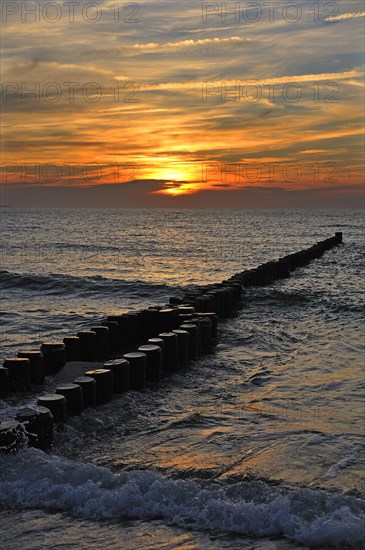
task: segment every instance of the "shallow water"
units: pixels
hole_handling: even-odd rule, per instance
[[[363,299],[362,286],[363,256],[361,211],[122,211],[52,211],[7,209],[1,217],[4,228],[2,287],[3,332],[2,343],[3,357],[51,337],[71,334],[103,315],[142,306],[165,303],[170,295],[181,295],[186,286],[220,281],[237,271],[303,248],[342,229],[345,242],[284,281],[246,292],[234,317],[220,324],[217,350],[195,361],[189,369],[167,376],[158,387],[150,386],[143,392],[131,392],[102,407],[86,410],[80,418],[69,419],[65,432],[57,432],[54,449],[48,454],[28,448],[13,456],[0,456],[2,548],[44,548],[231,548],[295,548],[318,547],[362,548],[364,510]],[[0,416],[12,416],[20,403],[1,402]],[[23,395],[23,403],[32,403],[37,396]]]

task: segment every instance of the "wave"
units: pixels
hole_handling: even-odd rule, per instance
[[[351,312],[363,312],[363,295],[354,293],[345,292],[341,294],[329,288],[323,289],[319,288],[315,290],[307,288],[297,289],[281,289],[270,287],[253,288],[244,295],[244,300],[248,303],[260,303],[272,305],[294,306],[297,305],[323,307],[330,308],[334,313]]]
[[[212,530],[228,533],[251,535],[259,537],[280,536],[310,546],[332,545],[338,548],[362,548],[363,528],[365,517],[365,503],[358,498],[333,492],[310,488],[287,489],[269,485],[262,481],[255,480],[223,485],[219,483],[172,479],[150,470],[125,472],[117,474],[104,467],[78,463],[34,449],[23,449],[16,456],[0,456],[0,502],[3,506],[21,509],[38,508],[45,510],[66,512],[76,517],[98,520],[124,518],[161,519],[183,528]]]
[[[287,304],[289,305],[301,303],[310,303],[315,297],[308,294],[307,290],[299,291],[294,291],[272,288],[274,287],[262,287],[260,288],[251,289],[250,292],[245,295],[245,301],[257,303],[258,302],[269,302]]]
[[[0,270],[0,287],[2,290],[13,289],[18,289],[30,291],[40,291],[47,294],[56,295],[88,293],[123,292],[127,291],[132,293],[136,293],[141,296],[145,296],[158,291],[163,291],[170,292],[180,288],[162,283],[161,284],[138,280],[130,281],[119,279],[107,278],[100,276],[79,277],[70,275],[58,274],[38,275],[40,274],[22,274],[9,272],[4,270]]]

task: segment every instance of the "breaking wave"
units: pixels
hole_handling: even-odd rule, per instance
[[[114,473],[107,468],[88,464],[81,464],[34,449],[24,449],[16,455],[0,457],[0,504],[21,509],[32,508],[63,511],[77,517],[99,520],[123,518],[163,519],[177,526],[193,529],[213,529],[220,532],[251,535],[259,537],[280,536],[310,546],[332,545],[338,548],[361,548],[364,533],[365,507],[363,502],[355,497],[322,490],[305,488],[289,489],[268,485],[262,481],[246,481],[223,486],[218,483],[171,479],[151,470]]]

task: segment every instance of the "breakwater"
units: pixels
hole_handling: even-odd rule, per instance
[[[241,272],[220,283],[200,287],[187,295],[171,297],[169,303],[161,306],[152,306],[141,311],[107,317],[101,324],[79,332],[76,336],[66,338],[61,342],[44,342],[39,350],[22,351],[17,357],[7,358],[0,370],[0,392],[3,399],[33,389],[38,392],[41,384],[55,376],[59,381],[54,393],[39,396],[38,406],[19,411],[15,419],[3,422],[0,427],[0,444],[4,451],[16,450],[23,443],[25,435],[30,445],[46,447],[52,443],[53,426],[61,424],[71,415],[80,414],[84,407],[105,403],[114,396],[130,390],[142,390],[146,382],[157,384],[164,372],[172,372],[184,367],[200,355],[213,349],[217,336],[218,320],[230,317],[240,302],[243,288],[268,284],[278,279],[288,277],[292,271],[305,265],[342,241],[342,233],[336,235],[298,252],[261,265],[254,269]],[[70,362],[87,365],[82,377],[78,376],[71,383],[62,381],[62,374]]]

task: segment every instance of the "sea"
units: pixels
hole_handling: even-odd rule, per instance
[[[232,317],[220,322],[216,349],[177,372],[167,374],[159,385],[150,385],[142,392],[130,392],[68,420],[63,431],[56,431],[53,449],[45,452],[27,447],[12,455],[0,455],[0,549],[5,550],[76,549],[84,550],[109,549],[167,550],[246,549],[364,548],[365,502],[364,465],[364,227],[362,210],[126,209],[27,209],[1,208],[1,361],[23,349],[36,349],[44,341],[62,338],[94,324],[107,315],[168,303],[170,296],[180,297],[188,290],[204,284],[219,282],[238,272],[301,249],[342,231],[343,243],[286,278],[263,287],[244,289],[240,305]],[[0,418],[12,418],[20,407],[36,403],[37,396],[50,390],[47,386],[0,402]]]

